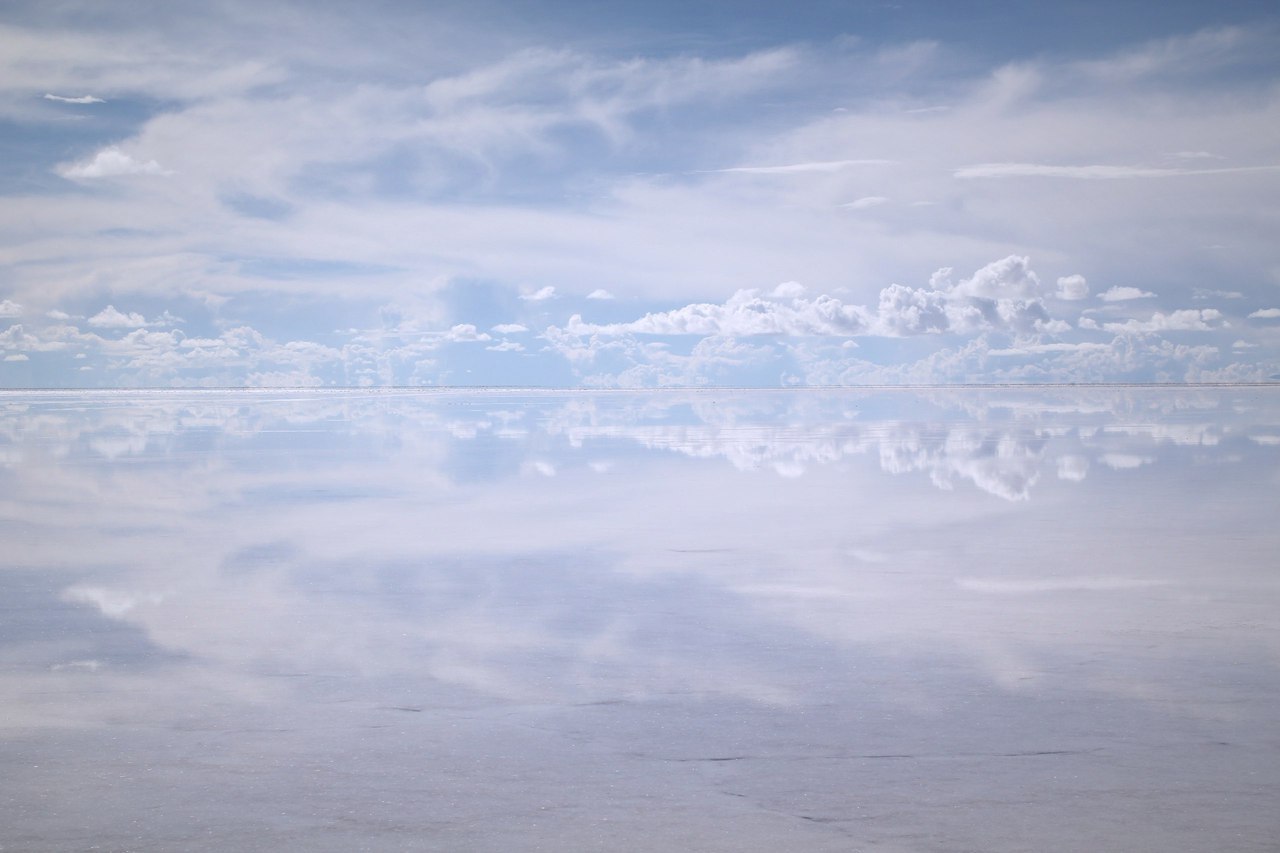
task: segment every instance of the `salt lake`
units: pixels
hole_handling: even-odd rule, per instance
[[[0,392],[0,850],[131,850],[1263,851],[1275,849],[1280,823],[1280,387],[819,390]]]

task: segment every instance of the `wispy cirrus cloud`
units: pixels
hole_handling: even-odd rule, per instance
[[[803,173],[824,173],[837,172],[859,166],[871,166],[892,165],[897,161],[886,159],[855,159],[847,160],[812,161],[777,165],[749,165],[710,170],[706,170],[702,173],[716,173],[766,175],[783,175]]]
[[[72,104],[84,105],[105,103],[104,99],[89,95],[70,97],[47,93],[43,95],[44,99],[57,102]]]
[[[1112,180],[1154,178],[1170,178],[1201,175],[1221,175],[1263,172],[1280,172],[1280,165],[1265,165],[1200,169],[1188,169],[1097,164],[1076,166],[1012,162],[1008,163],[985,163],[957,168],[953,174],[958,179],[1037,177],[1089,180]]]

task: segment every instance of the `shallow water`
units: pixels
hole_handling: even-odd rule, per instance
[[[186,392],[0,393],[0,850],[642,850],[1137,851],[1274,850],[1280,829],[1280,389],[1059,389],[852,392]]]

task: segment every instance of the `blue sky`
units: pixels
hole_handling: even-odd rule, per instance
[[[1144,381],[1266,381],[1280,373],[1280,17],[1269,3],[1134,3],[827,2],[789,8],[767,3],[8,3],[0,23],[0,386],[353,385],[369,384],[615,386]]]

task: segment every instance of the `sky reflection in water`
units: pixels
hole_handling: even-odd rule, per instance
[[[1264,850],[1280,835],[1280,581],[1275,513],[1280,476],[1280,393],[1273,389],[1113,390],[994,389],[922,392],[416,393],[272,393],[0,394],[0,595],[0,759],[4,849],[357,849]]]

